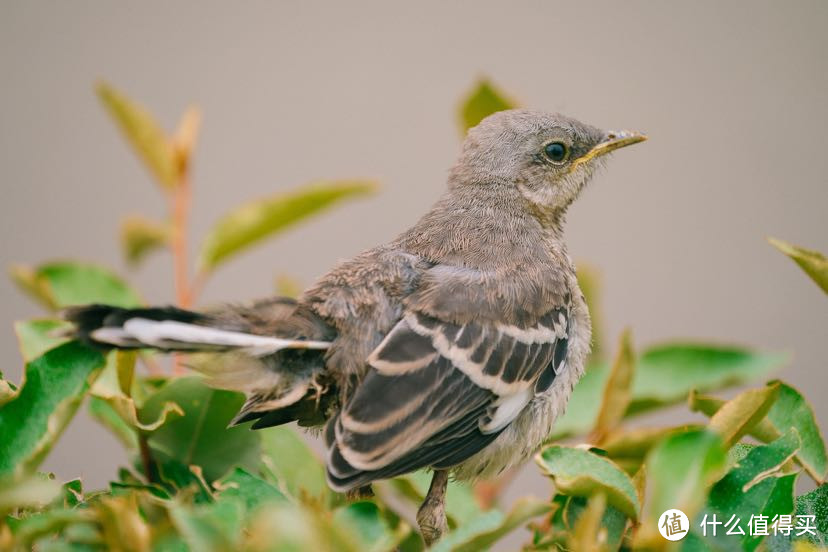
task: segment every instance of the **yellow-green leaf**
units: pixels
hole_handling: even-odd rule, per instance
[[[720,435],[727,449],[754,427],[756,423],[762,420],[770,409],[779,392],[779,384],[774,384],[761,388],[744,391],[723,405],[711,418],[709,428]]]
[[[174,151],[170,140],[151,114],[147,109],[128,98],[122,93],[105,83],[99,83],[97,87],[98,95],[107,110],[135,151],[138,156],[144,163],[158,182],[166,189],[172,189],[178,182],[179,174]]]
[[[164,247],[170,242],[170,229],[168,225],[151,220],[139,215],[134,215],[126,218],[122,221],[120,231],[120,239],[124,255],[129,265],[137,265],[148,254]]]
[[[778,239],[770,238],[767,240],[776,248],[796,262],[805,273],[809,275],[816,284],[826,293],[828,293],[828,258],[819,252],[799,247]]]
[[[26,274],[25,284],[15,277],[14,281],[30,294],[35,289],[39,301],[52,310],[64,308],[69,306],[93,303],[103,303],[126,307],[135,307],[141,304],[139,296],[125,281],[108,269],[94,264],[70,261],[61,261],[43,264],[35,268],[19,267],[15,269],[17,275]]]
[[[632,346],[631,330],[626,329],[622,334],[619,340],[618,350],[614,359],[610,373],[604,388],[603,398],[596,423],[593,431],[594,439],[590,442],[601,443],[605,435],[617,426],[624,416],[631,401],[631,386],[635,372],[635,357]]]
[[[40,356],[49,350],[69,340],[59,335],[60,331],[68,329],[70,324],[59,320],[51,319],[35,319],[37,320],[18,321],[13,324],[17,336],[19,348],[24,362],[29,362]]]
[[[366,195],[376,191],[376,184],[368,181],[345,181],[317,182],[291,191],[248,203],[234,209],[221,218],[208,234],[201,248],[199,259],[200,270],[206,272],[211,271],[228,258],[256,243],[293,225],[345,199]]]
[[[476,83],[471,91],[464,99],[461,105],[459,115],[460,128],[463,134],[478,124],[486,117],[496,112],[514,108],[517,104],[509,98],[486,78],[482,78]]]
[[[178,169],[180,175],[186,175],[189,169],[191,161],[192,153],[195,148],[201,124],[201,111],[195,106],[190,106],[183,114],[172,140]]]

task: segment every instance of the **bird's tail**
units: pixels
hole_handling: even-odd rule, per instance
[[[261,328],[247,327],[252,325],[216,316],[170,307],[139,308],[127,309],[106,305],[95,304],[70,308],[64,311],[63,318],[72,323],[73,327],[69,332],[70,336],[92,345],[105,348],[130,349],[140,349],[147,348],[170,352],[240,352],[256,358],[271,355],[283,349],[327,349],[331,343],[321,340],[310,340],[303,337],[289,338],[261,335]]]

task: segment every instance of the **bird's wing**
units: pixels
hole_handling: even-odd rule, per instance
[[[371,370],[341,413],[327,428],[330,449],[328,467],[330,483],[336,488],[345,489],[427,466],[442,468],[457,465],[484,447],[512,422],[535,395],[548,389],[557,374],[565,368],[569,319],[569,307],[551,309],[531,325],[521,327],[488,321],[470,321],[464,324],[455,324],[412,310],[408,311],[369,357]]]

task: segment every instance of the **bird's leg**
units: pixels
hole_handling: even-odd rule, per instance
[[[445,497],[447,488],[448,476],[448,470],[435,470],[433,476],[429,490],[422,505],[419,509],[416,518],[426,545],[430,546],[438,540],[448,528],[445,510]]]

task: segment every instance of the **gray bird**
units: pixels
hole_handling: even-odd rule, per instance
[[[591,338],[590,317],[563,239],[564,214],[610,151],[645,140],[640,133],[603,131],[562,115],[514,109],[490,115],[468,133],[459,160],[450,172],[447,191],[419,221],[396,239],[339,264],[296,299],[274,298],[243,307],[229,306],[202,313],[166,308],[123,309],[104,305],[76,306],[65,313],[78,339],[105,348],[147,348],[200,354],[192,361],[216,386],[243,391],[248,399],[233,423],[253,422],[253,430],[295,421],[302,427],[324,426],[328,483],[334,490],[356,494],[369,493],[371,482],[426,468],[433,470],[432,484],[416,517],[427,545],[433,543],[447,528],[444,503],[448,475],[462,481],[493,476],[529,458],[546,439],[583,372]]]

